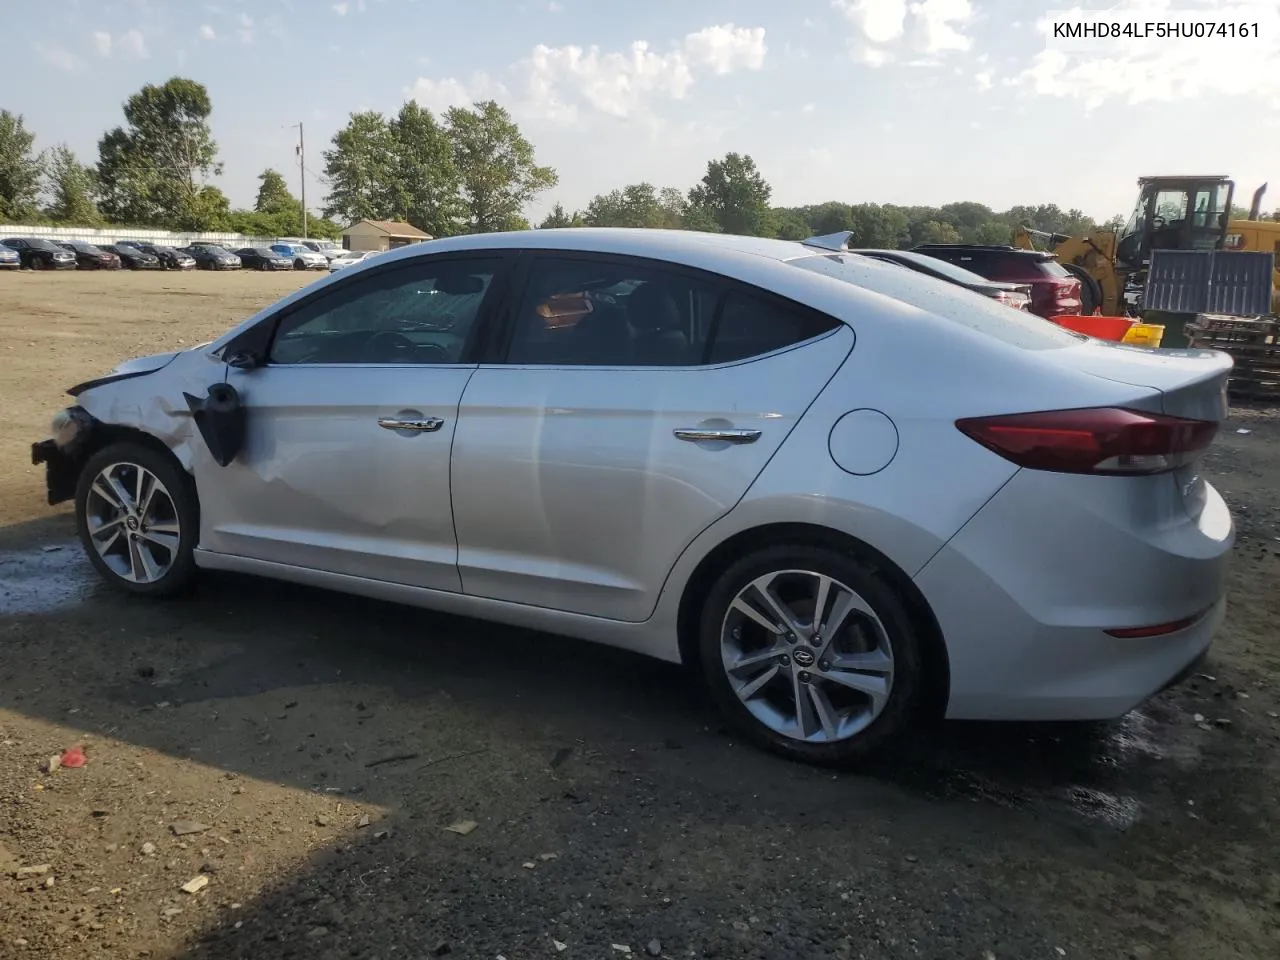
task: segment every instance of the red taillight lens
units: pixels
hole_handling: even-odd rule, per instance
[[[1080,286],[1079,282],[1073,279],[1055,281],[1053,285],[1053,296],[1056,301],[1079,301]]]
[[[1173,470],[1197,458],[1209,447],[1219,427],[1216,422],[1185,419],[1118,408],[1086,408],[958,420],[956,426],[970,438],[1021,467],[1055,472],[1109,475],[1149,475]]]

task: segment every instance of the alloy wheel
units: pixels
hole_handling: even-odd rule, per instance
[[[85,508],[85,518],[90,541],[101,559],[120,579],[139,584],[156,583],[168,573],[177,558],[181,537],[181,527],[173,497],[160,479],[147,469],[134,463],[118,462],[107,466],[98,473],[89,490]]]
[[[721,658],[731,689],[754,718],[776,733],[800,741],[822,744],[845,740],[865,730],[884,710],[893,688],[894,660],[890,638],[878,615],[860,594],[832,577],[809,570],[779,570],[757,578],[741,589],[730,603],[721,629]]]

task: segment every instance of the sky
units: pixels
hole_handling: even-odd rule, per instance
[[[511,111],[542,162],[558,170],[560,183],[529,208],[535,223],[554,202],[581,209],[595,194],[640,181],[686,189],[702,177],[708,160],[732,150],[750,154],[772,186],[776,206],[837,201],[936,205],[970,199],[1001,209],[1020,203],[1077,207],[1099,220],[1132,209],[1139,175],[1224,174],[1237,179],[1237,203],[1280,169],[1280,72],[1270,60],[1280,52],[1280,0],[1084,0],[1078,4],[1038,0],[339,0],[64,0],[54,4],[2,0],[0,107],[23,115],[42,148],[65,141],[84,162],[94,162],[101,133],[123,122],[121,104],[138,88],[179,74],[205,84],[214,103],[211,123],[225,172],[213,180],[238,207],[252,205],[260,172],[274,166],[298,191],[297,124],[305,125],[307,207],[323,204],[323,150],[352,112],[371,109],[391,114],[410,97],[434,111],[491,97]],[[1141,22],[1164,22],[1177,10],[1207,21],[1260,22],[1260,37],[1054,41],[1048,23],[1077,20],[1091,10]]]

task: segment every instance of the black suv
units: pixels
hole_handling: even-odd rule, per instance
[[[1087,312],[1082,301],[1082,282],[1054,258],[1052,254],[1005,245],[924,243],[916,245],[911,250],[954,264],[990,280],[1027,285],[1031,287],[1030,312],[1047,319],[1062,315],[1077,315]]]

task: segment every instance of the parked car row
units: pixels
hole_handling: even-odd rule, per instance
[[[323,270],[340,260],[346,265],[361,258],[360,253],[342,250],[330,241],[283,241],[267,246],[245,247],[232,251],[212,241],[193,241],[187,248],[123,240],[113,244],[96,244],[84,241],[58,241],[34,237],[11,237],[0,240],[0,268],[41,270],[46,269],[149,269],[188,270],[192,269]]]

